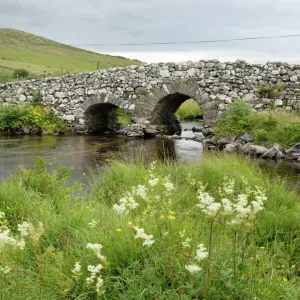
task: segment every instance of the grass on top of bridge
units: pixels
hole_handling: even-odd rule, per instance
[[[87,72],[112,67],[119,66],[123,67],[131,65],[139,65],[141,62],[120,57],[101,54],[86,50],[62,44],[36,35],[13,29],[5,29],[0,29],[0,66],[9,67],[13,69],[18,69],[22,68],[27,70],[32,74],[39,76],[59,76],[71,73]]]

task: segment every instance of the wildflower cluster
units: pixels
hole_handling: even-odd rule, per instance
[[[34,242],[38,242],[38,241],[40,237],[44,232],[43,228],[43,224],[41,222],[38,228],[35,228],[31,223],[25,222],[22,223],[17,225],[17,230],[19,231],[19,235],[17,235],[13,236],[9,227],[8,227],[4,212],[0,212],[0,250],[1,250],[8,246],[22,250],[24,250],[26,243],[24,238],[28,236]]]
[[[136,226],[133,226],[133,227],[136,231],[135,239],[136,237],[136,239],[140,238],[144,240],[143,244],[141,245],[146,246],[148,246],[149,247],[153,245],[155,241],[153,239],[153,235],[148,235],[145,233],[143,228],[140,228]]]
[[[208,257],[208,253],[206,250],[206,249],[203,244],[199,244],[196,250],[196,256],[194,257],[194,261],[189,265],[185,266],[185,269],[191,273],[192,274],[194,274],[199,272],[203,269],[199,266],[199,262],[200,263]]]
[[[267,199],[264,191],[260,187],[256,186],[252,189],[248,186],[245,187],[245,193],[235,195],[235,183],[234,179],[229,179],[225,177],[223,183],[219,189],[220,201],[221,202],[217,202],[209,193],[205,192],[205,188],[201,182],[199,186],[197,198],[199,199],[199,204],[196,205],[203,210],[202,212],[214,218],[219,212],[223,215],[231,216],[231,220],[227,223],[231,225],[239,225],[245,221],[249,220],[254,219],[258,212],[264,210],[264,203]]]

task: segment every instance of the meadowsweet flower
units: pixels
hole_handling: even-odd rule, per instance
[[[203,244],[199,244],[196,250],[196,255],[195,259],[199,262],[201,262],[203,260],[208,257],[208,251],[207,253],[206,249]]]
[[[185,269],[191,273],[192,274],[194,274],[199,273],[202,269],[202,268],[196,265],[189,265],[185,266]]]
[[[190,242],[193,241],[189,238],[186,238],[185,241],[181,242],[181,243],[184,249],[185,248],[190,248],[191,246]]]
[[[98,295],[99,295],[103,293],[105,292],[103,291],[101,291],[102,286],[103,288],[104,283],[103,279],[99,276],[97,279],[96,286],[96,291]]]
[[[143,185],[138,185],[136,192],[136,195],[141,197],[141,198],[145,200],[147,197],[147,188]]]
[[[20,233],[21,236],[24,237],[28,235],[28,230],[31,225],[32,224],[30,224],[26,222],[21,223],[23,224],[18,224],[17,229]]]
[[[95,228],[97,225],[98,223],[99,222],[93,219],[92,221],[88,223],[88,226],[91,228]]]
[[[157,178],[153,178],[155,179],[150,179],[148,182],[151,187],[152,185],[152,187],[157,185],[159,181],[159,179]]]
[[[119,204],[121,205],[115,204],[113,206],[113,210],[118,214],[125,214],[125,215],[129,213],[130,212],[126,209],[126,205],[124,204]]]
[[[214,217],[215,216],[216,216],[222,205],[219,203],[215,202],[208,205],[204,210],[203,208],[203,212],[210,216]]]
[[[96,244],[98,243],[92,244],[93,243],[88,243],[86,247],[87,248],[92,250],[100,260],[105,261],[106,261],[106,257],[101,254],[101,249],[104,247],[100,244]]]
[[[233,208],[233,204],[229,199],[225,198],[224,198],[222,199],[221,200],[221,201],[223,205],[223,209],[224,211],[222,212],[226,215],[229,214],[232,214],[234,210]]]
[[[81,266],[80,262],[75,262],[74,267],[73,271],[72,269],[73,277],[77,280],[78,280],[82,274],[81,271]]]
[[[17,240],[13,237],[10,236],[10,230],[8,229],[5,230],[1,232],[0,230],[0,249],[2,249],[6,246],[10,245],[11,246],[15,246],[17,244]]]
[[[7,266],[3,266],[5,267],[0,267],[0,273],[5,274],[6,274],[10,273],[11,269],[11,267]]]
[[[118,214],[123,214],[127,215],[128,214],[130,209],[136,209],[139,205],[138,203],[134,201],[134,199],[130,193],[128,193],[127,197],[124,197],[119,200],[118,204],[113,205],[113,210]]]
[[[5,213],[0,211],[0,219],[4,219],[5,217]]]
[[[167,182],[163,182],[165,183],[163,184],[167,192],[172,192],[170,191],[174,190],[174,186],[173,183],[169,182],[171,181],[165,181]]]
[[[21,239],[21,240],[17,242],[17,246],[20,250],[24,250],[26,244],[24,239]]]
[[[144,240],[143,244],[141,245],[145,246],[149,246],[148,247],[154,244],[155,241],[153,239],[153,235],[148,235],[145,233],[143,228],[140,228],[136,226],[134,226],[134,228],[136,231],[135,239],[136,237],[136,239],[140,238]]]
[[[31,240],[36,244],[37,244],[40,238],[44,233],[44,224],[41,222],[40,221],[38,227],[34,227],[31,223],[28,229],[28,233]]]

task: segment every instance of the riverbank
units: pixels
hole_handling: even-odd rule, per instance
[[[66,187],[69,170],[62,169],[47,173],[43,161],[38,161],[35,172],[22,169],[14,176],[0,185],[0,200],[1,221],[2,241],[6,238],[10,243],[1,243],[1,294],[8,299],[33,298],[46,297],[56,299],[70,298],[87,299],[148,298],[167,299],[216,298],[231,299],[236,298],[299,299],[299,224],[297,220],[299,213],[298,194],[285,189],[283,180],[270,180],[255,166],[237,157],[212,156],[199,164],[183,165],[158,163],[149,165],[112,162],[102,177],[95,176],[87,191],[80,198],[72,193],[80,186]]]

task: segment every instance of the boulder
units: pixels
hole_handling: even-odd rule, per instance
[[[205,136],[200,132],[196,132],[194,138],[194,140],[202,142],[205,138]]]
[[[224,152],[228,153],[232,153],[236,151],[237,149],[237,145],[233,143],[229,143],[225,146],[224,151]]]
[[[216,141],[216,145],[221,148],[223,148],[228,144],[232,142],[231,139],[227,138],[222,138]]]
[[[298,144],[294,144],[292,147],[285,151],[287,156],[287,158],[292,159],[296,159],[300,158],[300,143],[296,143]]]
[[[247,134],[242,135],[239,139],[243,140],[244,142],[249,143],[254,141],[254,137],[250,134],[246,133]]]
[[[264,154],[264,153],[268,151],[268,148],[267,148],[263,146],[258,145],[246,144],[242,150],[245,154],[259,157]]]
[[[261,156],[261,158],[268,159],[279,159],[283,158],[284,155],[283,154],[279,149],[279,145],[278,144],[274,144],[272,148],[271,148]]]

